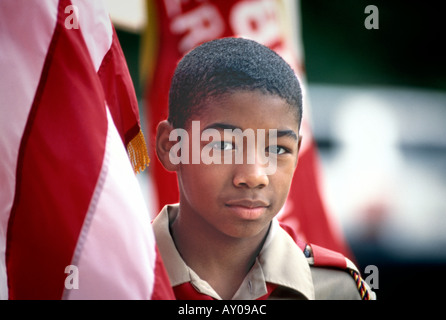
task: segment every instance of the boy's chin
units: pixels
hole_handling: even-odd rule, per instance
[[[250,222],[243,222],[236,226],[232,226],[229,230],[222,230],[225,235],[235,240],[252,239],[265,236],[268,230],[270,222],[266,223],[267,224],[262,224],[258,222],[248,221]]]

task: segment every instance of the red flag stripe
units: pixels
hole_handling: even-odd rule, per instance
[[[114,27],[111,31],[112,35],[112,45],[103,58],[102,63],[98,71],[98,75],[103,86],[109,108],[118,131],[125,146],[137,135],[140,130],[138,102],[134,93],[132,80],[128,71],[128,68]],[[115,81],[109,81],[111,77]]]

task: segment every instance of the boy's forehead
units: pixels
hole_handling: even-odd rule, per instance
[[[255,90],[253,91],[239,91],[217,95],[209,99],[201,105],[197,113],[191,116],[189,120],[189,124],[193,121],[200,121],[203,128],[213,123],[228,125],[228,129],[235,128],[246,129],[252,127],[260,128],[264,125],[264,129],[281,127],[285,125],[297,128],[299,121],[297,111],[295,107],[291,106],[282,98],[276,95],[268,94]],[[222,125],[219,129],[225,129]]]

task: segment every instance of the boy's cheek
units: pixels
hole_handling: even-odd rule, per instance
[[[199,185],[203,188],[214,186],[219,183],[222,179],[227,179],[230,175],[228,166],[224,165],[209,164],[209,165],[200,163],[202,164],[182,164],[180,172],[181,172],[182,176],[190,181],[191,184],[195,185]]]
[[[285,159],[278,159],[276,163],[277,167],[275,174],[280,175],[282,179],[289,179],[291,180],[297,167],[298,162],[297,157],[291,156]]]

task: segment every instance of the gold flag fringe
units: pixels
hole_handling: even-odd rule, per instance
[[[145,170],[145,168],[149,166],[150,161],[144,136],[141,129],[138,134],[129,142],[127,146],[127,150],[133,169],[136,174],[141,172]]]

